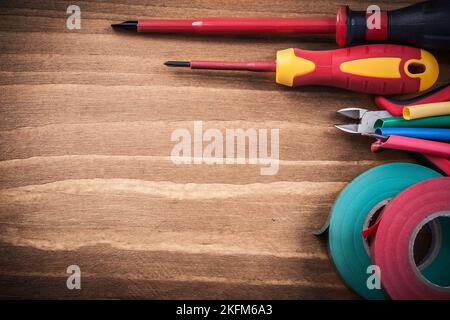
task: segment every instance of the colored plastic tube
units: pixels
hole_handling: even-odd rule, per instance
[[[400,100],[394,99],[390,97],[378,96],[375,99],[375,104],[382,109],[386,110],[390,112],[392,116],[403,116],[403,108],[407,106],[417,105],[422,104],[426,104],[439,102],[450,101],[450,85],[448,83],[444,85],[429,91],[425,93],[415,97],[411,99],[404,100]]]
[[[450,115],[444,116],[421,118],[423,119],[406,120],[402,117],[394,117],[379,119],[374,123],[374,129],[380,128],[393,127],[425,127],[446,128],[450,128]]]
[[[445,102],[441,102],[412,106],[410,106],[403,108],[403,116],[405,120],[410,120],[429,117],[446,115],[450,115],[450,101]]]
[[[416,128],[396,127],[391,128],[376,128],[375,133],[385,136],[389,136],[393,135],[400,136],[416,138],[430,140],[435,140],[450,141],[450,129],[436,128]]]
[[[423,156],[426,161],[428,162],[438,170],[444,174],[448,176],[450,176],[450,160],[445,158],[432,155],[428,155],[424,154]]]
[[[378,140],[371,144],[371,150],[375,152],[382,148],[401,150],[433,155],[439,157],[450,158],[450,144],[446,143],[427,140],[414,138],[391,135],[384,141]]]

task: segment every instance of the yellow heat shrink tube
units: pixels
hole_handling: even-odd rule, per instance
[[[450,101],[442,102],[425,104],[405,107],[403,109],[403,116],[405,120],[410,120],[429,117],[446,115],[450,115]]]

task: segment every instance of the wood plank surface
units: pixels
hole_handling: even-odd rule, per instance
[[[231,0],[130,0],[96,1],[0,0],[0,298],[116,298],[179,299],[183,298],[254,299],[337,299],[358,298],[341,281],[328,257],[325,243],[312,235],[325,221],[335,198],[346,184],[363,171],[389,161],[413,161],[408,155],[393,151],[372,154],[366,138],[338,132],[332,125],[346,120],[334,115],[342,107],[364,107],[375,109],[372,97],[336,89],[309,87],[293,90],[275,84],[273,76],[263,73],[234,73],[167,69],[162,63],[171,59],[273,59],[276,50],[292,47],[311,49],[337,48],[332,36],[290,37],[227,37],[147,36],[113,31],[109,24],[135,18],[223,16],[334,16],[340,1],[272,0],[245,1]],[[194,121],[203,121],[203,128],[217,128],[223,132],[228,128],[278,128],[280,132],[280,166],[277,175],[262,176],[258,164],[212,165],[205,164],[175,165],[170,158],[172,147],[171,134],[177,127],[192,130]],[[68,290],[66,267],[75,264],[81,267],[82,290]],[[71,3],[81,7],[81,30],[68,30],[66,9]],[[448,80],[449,64],[446,55],[436,54],[442,63],[440,81]],[[377,1],[384,9],[395,9],[415,1]],[[363,10],[374,1],[348,1],[353,9]]]

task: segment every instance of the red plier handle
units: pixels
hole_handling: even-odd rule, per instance
[[[442,86],[415,97],[411,99],[405,100],[396,100],[391,98],[387,98],[382,96],[378,96],[374,99],[377,106],[389,112],[394,116],[402,116],[404,107],[409,106],[415,105],[450,101],[450,83]]]

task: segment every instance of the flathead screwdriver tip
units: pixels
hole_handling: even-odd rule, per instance
[[[191,62],[187,61],[167,61],[163,64],[169,67],[189,67],[191,66]]]
[[[137,31],[137,27],[138,21],[123,21],[125,22],[111,24],[111,27],[115,29],[120,29],[133,31]]]

